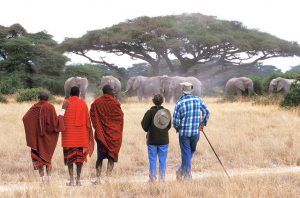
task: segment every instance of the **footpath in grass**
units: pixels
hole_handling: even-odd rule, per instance
[[[287,166],[285,167],[262,168],[256,169],[236,169],[228,170],[229,178],[240,177],[258,176],[288,174],[300,174],[300,166]],[[117,178],[103,179],[99,185],[102,185],[107,183],[114,184],[122,184],[126,183],[133,184],[140,184],[148,182],[148,177],[144,176],[134,176],[132,177],[122,177]],[[12,184],[0,185],[0,193],[4,192],[15,191],[22,191],[26,190],[40,188],[44,185],[37,182],[33,182],[29,183],[23,182],[24,183]],[[225,173],[221,172],[193,172],[193,180],[210,179],[208,178],[226,177]],[[94,185],[93,182],[95,178],[88,180],[81,180],[82,186],[89,186]],[[65,185],[67,181],[52,181],[57,185],[62,188],[66,187],[67,188],[72,188]],[[171,182],[176,181],[176,175],[169,174],[166,178],[166,182]]]

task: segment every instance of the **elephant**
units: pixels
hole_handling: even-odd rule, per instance
[[[163,76],[160,78],[161,86],[161,92],[164,95],[166,102],[170,102],[173,97],[173,102],[177,102],[180,97],[181,97],[183,93],[182,92],[180,83],[185,82],[189,82],[194,85],[193,86],[194,90],[193,91],[193,95],[198,96],[202,96],[203,92],[203,86],[201,82],[201,81],[196,78],[191,76],[189,77],[174,76],[174,77]]]
[[[149,99],[147,98],[152,97],[156,94],[160,94],[160,76],[150,77],[141,76],[137,76],[135,77],[130,77],[128,81],[127,82],[125,93],[126,93],[131,90],[135,91],[136,90],[137,92],[138,100],[141,101],[144,99]]]
[[[225,88],[225,96],[235,96],[233,95],[241,96],[246,94],[249,96],[253,95],[254,93],[253,81],[249,78],[245,77],[240,77],[238,78],[232,78],[227,81]]]
[[[121,83],[118,79],[113,76],[102,76],[100,84],[101,89],[104,85],[109,85],[113,88],[115,96],[118,97],[120,97],[121,87]]]
[[[80,91],[80,97],[85,100],[86,96],[87,89],[88,85],[88,81],[87,78],[83,77],[69,77],[65,82],[64,87],[66,99],[67,98],[70,96],[70,91],[71,87],[75,86],[79,87]]]
[[[281,92],[285,94],[287,94],[289,91],[292,84],[293,83],[297,80],[293,79],[286,79],[281,77],[277,77],[279,78],[276,78],[272,80],[271,81],[269,85],[269,93],[276,93]]]

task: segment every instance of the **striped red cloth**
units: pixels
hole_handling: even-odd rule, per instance
[[[69,105],[65,113],[64,118],[65,131],[62,132],[62,147],[67,148],[74,148],[81,147],[88,148],[88,152],[90,155],[93,153],[94,145],[93,133],[92,131],[90,119],[87,105],[84,100],[76,96],[71,96],[73,97],[69,97],[68,102],[69,100]]]
[[[34,170],[38,170],[39,168],[44,166],[51,167],[51,162],[49,162],[44,159],[40,156],[39,152],[33,149],[31,149],[31,156],[33,164]]]
[[[40,101],[33,105],[26,113],[23,118],[23,121],[25,130],[27,146],[37,151],[40,157],[50,163],[57,143],[59,133],[57,132],[64,130],[63,119],[61,116],[57,116],[54,106],[46,101]]]
[[[122,142],[122,138],[124,119],[124,115],[121,108],[119,101],[112,96],[108,94],[104,94],[98,98],[92,103],[90,113],[92,122],[95,129],[95,138],[101,141],[102,145],[102,152],[107,152],[114,160],[116,163],[118,160],[118,154],[120,150]]]
[[[69,165],[75,163],[82,163],[87,161],[88,150],[86,148],[80,147],[76,147],[78,148],[63,148],[64,157],[64,161],[65,165]]]

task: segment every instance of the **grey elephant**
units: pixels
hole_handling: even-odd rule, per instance
[[[71,87],[75,86],[79,87],[80,91],[80,97],[85,100],[87,91],[88,83],[88,82],[87,78],[83,77],[69,77],[65,82],[64,87],[66,99],[67,98],[70,96],[70,91]]]
[[[232,78],[227,81],[225,88],[225,96],[239,96],[246,95],[250,96],[254,94],[254,91],[253,82],[250,78],[244,77],[240,77],[238,78]]]
[[[166,102],[170,102],[173,97],[173,102],[177,102],[178,99],[182,96],[182,92],[180,83],[185,82],[190,82],[192,85],[193,83],[194,92],[193,90],[193,95],[198,96],[202,96],[203,92],[203,86],[201,82],[201,81],[194,77],[187,77],[175,76],[173,77],[163,76],[160,78],[161,86],[161,92],[164,95]]]
[[[134,77],[130,77],[128,81],[127,82],[125,93],[126,93],[131,90],[136,91],[137,91],[138,100],[141,101],[144,99],[148,99],[152,97],[156,94],[159,94],[160,92],[160,76],[150,77],[141,76],[138,76]]]
[[[102,76],[100,84],[101,89],[104,85],[109,85],[113,88],[115,96],[120,97],[121,87],[121,83],[118,79],[113,76]]]
[[[284,94],[288,93],[292,84],[293,83],[297,80],[293,79],[287,79],[280,77],[278,77],[270,81],[269,88],[269,93],[284,93]]]

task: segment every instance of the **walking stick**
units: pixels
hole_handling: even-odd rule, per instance
[[[229,178],[230,178],[228,173],[227,172],[220,159],[214,149],[212,145],[206,135],[204,131],[202,130],[203,133],[210,146],[218,160],[223,169],[228,177]]]

